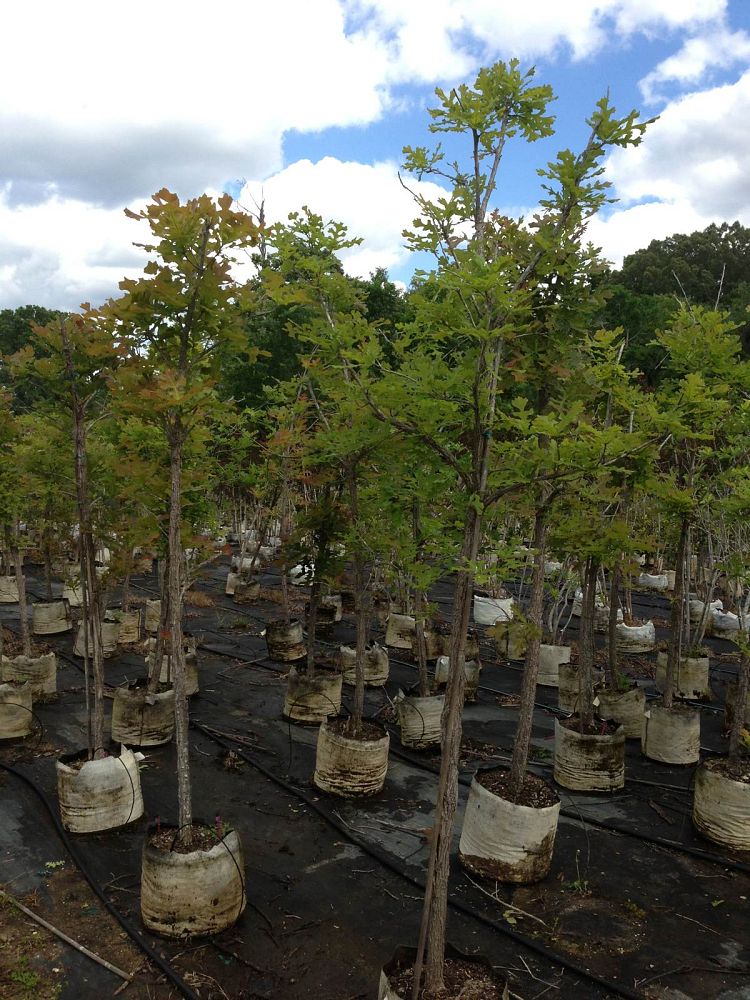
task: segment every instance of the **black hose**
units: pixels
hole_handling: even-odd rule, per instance
[[[564,968],[625,1000],[645,1000],[644,995],[596,975],[542,944],[496,921],[454,898],[449,897],[448,903],[452,908],[498,932],[555,964]],[[308,795],[301,789],[281,778],[252,758],[243,748],[239,747],[234,751],[268,779],[304,803],[339,833],[389,870],[424,892],[424,882],[407,872],[386,853],[357,835],[344,824],[336,821],[313,797]],[[189,724],[224,749],[231,749],[226,742],[194,719]]]
[[[200,1000],[200,998],[165,959],[144,939],[140,931],[113,905],[91,873],[65,830],[45,793],[30,776],[0,761],[0,767],[25,783],[34,792],[44,805],[61,840],[72,859],[92,890],[109,912],[152,963],[154,963],[187,1000]]]
[[[560,808],[560,814],[583,824],[599,828],[694,857],[703,861],[746,874],[750,874],[750,864],[729,860],[711,852],[681,844],[665,839],[642,834],[632,829],[589,817],[582,817],[580,812]],[[412,756],[394,747],[392,742],[388,752],[413,766],[435,775],[439,774],[439,770],[419,761]],[[469,787],[472,779],[466,776],[459,776],[459,783]]]
[[[592,826],[651,844],[684,854],[746,874],[750,874],[750,865],[739,861],[730,861],[708,851],[656,837],[600,820],[587,817],[584,822]],[[396,748],[391,740],[389,753],[430,774],[437,774],[438,770]],[[668,789],[685,793],[689,789],[633,778],[633,783]],[[203,648],[220,655],[242,660],[242,656],[205,646]],[[569,819],[581,821],[581,814],[567,809],[560,809],[561,814]],[[460,777],[458,781],[467,786],[471,784],[471,778]],[[265,670],[273,670],[274,668],[262,663],[257,664]],[[719,753],[707,747],[700,747],[708,753]],[[395,661],[406,664],[406,660]]]

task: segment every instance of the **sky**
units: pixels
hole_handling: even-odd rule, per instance
[[[556,137],[506,154],[494,207],[514,217],[531,211],[540,193],[537,172],[561,148],[579,149],[586,139],[586,118],[605,92],[621,113],[638,107],[644,117],[659,116],[638,148],[613,152],[605,166],[616,201],[590,223],[588,235],[614,265],[652,240],[726,221],[750,222],[750,0],[365,0],[129,0],[127,5],[90,0],[26,0],[3,9],[4,49],[0,72],[0,309],[32,304],[71,310],[118,294],[118,281],[141,270],[143,225],[125,217],[124,207],[138,208],[163,186],[186,197],[229,190],[250,211],[262,201],[270,222],[306,205],[323,216],[344,222],[363,242],[344,256],[348,272],[364,277],[381,266],[398,282],[408,282],[415,265],[400,236],[415,216],[413,201],[397,179],[403,146],[429,144],[427,109],[435,104],[434,89],[473,81],[480,66],[515,57],[555,90]]]

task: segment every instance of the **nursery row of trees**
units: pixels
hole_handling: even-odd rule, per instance
[[[442,727],[442,761],[416,980],[426,951],[426,989],[437,990],[442,982],[450,849],[457,796],[466,646],[474,589],[526,569],[530,598],[522,618],[527,646],[517,738],[506,793],[511,802],[523,800],[539,656],[550,596],[549,561],[575,562],[583,584],[585,623],[580,642],[581,730],[590,725],[593,679],[593,620],[601,571],[607,569],[615,623],[620,582],[628,579],[637,550],[669,552],[676,566],[672,639],[664,706],[671,710],[675,671],[688,651],[684,637],[692,557],[735,580],[744,595],[750,576],[750,539],[744,528],[750,508],[750,368],[731,317],[690,300],[663,311],[664,325],[655,331],[660,375],[650,390],[628,360],[626,329],[602,325],[611,295],[605,264],[585,238],[586,221],[608,201],[601,163],[608,149],[640,143],[647,123],[600,100],[591,115],[587,143],[540,168],[543,190],[537,213],[523,221],[494,211],[506,144],[535,142],[553,134],[552,92],[513,62],[482,70],[473,85],[438,93],[429,128],[459,153],[450,161],[441,147],[405,149],[405,175],[440,181],[446,196],[434,203],[415,191],[417,217],[405,240],[413,251],[432,254],[434,269],[419,274],[405,300],[380,273],[364,283],[346,277],[339,256],[357,241],[343,226],[304,209],[269,227],[225,198],[181,200],[164,189],[134,218],[150,260],[140,278],[121,282],[121,297],[74,315],[41,316],[29,340],[1,361],[7,416],[0,429],[0,516],[8,562],[17,561],[24,523],[31,526],[48,571],[76,530],[95,706],[89,744],[92,756],[103,746],[101,621],[107,600],[94,563],[97,545],[112,551],[111,580],[128,583],[135,547],[154,548],[167,564],[155,664],[165,644],[174,668],[181,840],[189,843],[192,832],[182,611],[191,565],[200,562],[201,539],[224,517],[264,532],[277,520],[289,565],[302,559],[313,575],[308,672],[315,672],[314,619],[321,592],[351,566],[357,623],[357,671],[361,680],[368,639],[373,580],[399,582],[416,616],[422,694],[428,690],[423,647],[430,584],[442,574],[454,573],[450,670]],[[358,685],[351,729],[363,725],[363,688]],[[738,698],[747,698],[748,657],[743,655]],[[256,269],[248,282],[238,277],[249,253]],[[737,755],[743,712],[739,712],[730,745]],[[607,681],[618,686],[618,663],[611,661]],[[737,605],[742,635],[747,608]]]

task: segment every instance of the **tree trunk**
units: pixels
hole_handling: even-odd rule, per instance
[[[750,687],[750,657],[747,652],[743,652],[739,666],[733,718],[729,738],[729,760],[733,762],[739,761],[741,746],[741,734],[745,726],[745,719],[748,691]],[[740,622],[741,628],[745,627],[743,615]]]
[[[516,800],[522,790],[527,766],[531,738],[534,704],[536,692],[541,639],[545,576],[544,571],[546,536],[547,532],[546,513],[543,509],[538,509],[535,516],[533,545],[534,551],[530,601],[527,616],[531,628],[527,648],[522,679],[518,721],[509,779],[509,799]]]
[[[168,563],[167,589],[169,609],[168,618],[169,645],[175,693],[175,730],[177,765],[178,816],[178,840],[188,846],[192,843],[192,808],[189,757],[189,715],[186,688],[186,673],[182,634],[182,563],[181,518],[182,454],[183,439],[180,418],[175,418],[170,441],[170,485]],[[157,661],[157,676],[162,663]]]
[[[609,600],[608,639],[608,655],[606,660],[605,673],[607,687],[612,691],[616,689],[618,677],[617,658],[617,631],[619,602],[619,591],[621,575],[621,564],[618,558],[613,567],[610,585]]]
[[[307,675],[310,679],[315,676],[315,644],[317,625],[318,610],[320,602],[320,596],[321,584],[320,580],[317,576],[317,568],[316,570],[310,593],[308,619],[308,644],[306,665]]]
[[[121,609],[124,614],[128,612],[130,599],[130,582],[133,565],[133,550],[130,546],[127,552],[125,566],[124,577],[121,592]]]
[[[43,553],[44,565],[45,591],[47,600],[52,601],[52,561],[49,524],[46,524],[43,530]]]
[[[151,693],[155,693],[160,682],[162,660],[165,654],[165,645],[168,658],[168,675],[172,677],[172,669],[171,646],[167,637],[171,634],[170,619],[170,590],[168,585],[170,561],[170,555],[168,551],[166,558],[166,573],[167,585],[162,584],[159,591],[161,601],[159,622],[154,651],[154,658],[148,670],[148,677],[147,690]]]
[[[17,529],[14,528],[13,536],[8,538],[10,552],[14,563],[19,602],[19,613],[23,653],[26,657],[31,657],[31,639],[28,618],[25,579],[17,533]]]
[[[580,621],[578,678],[579,682],[579,716],[581,732],[593,721],[593,675],[594,653],[594,623],[599,562],[591,555],[585,562],[584,571],[582,605]]]
[[[79,519],[80,564],[82,588],[84,592],[81,627],[83,631],[84,653],[86,659],[90,653],[94,693],[92,729],[93,751],[95,755],[104,749],[104,737],[103,654],[101,633],[102,611],[100,604],[100,591],[95,562],[95,545],[91,526],[85,427],[82,414],[74,407],[74,437],[77,502]]]
[[[673,705],[674,691],[674,682],[682,650],[685,582],[685,568],[688,527],[688,521],[683,519],[680,524],[680,532],[676,556],[675,583],[670,622],[671,635],[668,653],[663,704],[666,709],[671,709]]]
[[[418,992],[422,961],[426,944],[426,967],[425,990],[438,992],[444,986],[443,969],[446,934],[448,886],[453,825],[457,806],[459,765],[462,730],[462,717],[465,683],[464,660],[473,593],[474,574],[471,568],[461,568],[457,574],[450,651],[450,670],[442,721],[442,754],[435,815],[415,975],[415,998]],[[467,515],[461,554],[461,567],[471,567],[477,558],[481,528],[481,517],[472,506]]]
[[[65,321],[61,320],[60,329],[66,372],[69,384],[71,410],[73,421],[73,431],[76,495],[79,523],[79,547],[82,590],[84,594],[82,624],[85,660],[90,647],[94,689],[94,703],[92,732],[93,748],[94,755],[104,752],[104,678],[101,627],[102,618],[101,597],[95,562],[96,552],[93,534],[88,474],[85,408],[79,397],[71,343],[66,330]]]
[[[426,647],[424,632],[424,617],[425,595],[415,589],[414,596],[415,626],[415,638],[418,672],[418,688],[420,697],[427,697],[430,693],[430,684],[427,670]],[[415,558],[419,560],[423,542],[420,521],[420,508],[418,499],[415,497],[412,504],[412,533],[415,546]]]
[[[421,592],[415,591],[414,596],[415,618],[415,640],[418,670],[418,688],[420,697],[427,697],[430,693],[430,685],[427,667],[426,644],[424,629],[424,618],[425,596]]]
[[[360,733],[364,711],[365,689],[365,671],[366,649],[369,636],[370,604],[366,582],[366,569],[364,557],[360,550],[356,550],[354,554],[355,584],[356,643],[355,664],[355,684],[351,723],[353,736],[358,737]]]

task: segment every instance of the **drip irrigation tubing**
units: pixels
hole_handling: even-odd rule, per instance
[[[73,861],[97,897],[149,960],[154,963],[187,1000],[200,1000],[200,998],[165,959],[143,938],[140,931],[110,901],[90,871],[62,825],[45,793],[30,776],[0,761],[0,768],[25,783],[37,796],[45,807],[59,837]]]
[[[750,864],[723,858],[711,852],[670,841],[663,838],[653,837],[622,826],[588,817],[583,817],[579,811],[573,811],[561,808],[560,813],[567,818],[577,821],[583,825],[588,825],[636,839],[646,843],[691,856],[703,861],[745,874],[750,874]],[[389,752],[418,769],[437,775],[438,770],[391,745]],[[472,779],[466,776],[459,776],[459,784],[469,787]]]
[[[268,656],[249,659],[204,643],[202,643],[201,648],[216,655],[227,657],[243,663],[257,665],[266,670],[282,675],[285,673],[284,669],[278,669],[263,661],[272,659]],[[553,715],[567,718],[571,714],[558,707],[534,701],[534,707]],[[680,787],[657,782],[650,782],[644,779],[630,778],[631,782],[674,790],[685,791]],[[479,685],[477,690],[492,694],[507,696],[511,693],[483,685]],[[700,752],[713,755],[721,755],[723,751],[701,745]],[[388,662],[414,668],[414,664],[398,659],[390,658]],[[707,708],[699,703],[686,702],[694,707]],[[210,629],[202,630],[216,634],[222,634]],[[338,645],[322,640],[323,645]]]
[[[469,905],[449,896],[448,906],[488,927],[551,962],[625,1000],[645,1000],[645,996],[610,980],[600,977],[562,955],[519,932],[492,919]],[[241,745],[237,744],[236,752],[269,780],[301,801],[344,837],[386,868],[423,892],[425,883],[411,875],[388,854],[358,835],[343,823],[337,820],[311,796],[296,786],[277,775],[254,759]],[[190,725],[224,749],[232,749],[224,738],[219,737],[208,727],[192,719]]]
[[[724,859],[710,852],[694,848],[661,838],[655,838],[625,827],[587,817],[584,822],[592,826],[695,857],[701,860],[750,875],[750,865]],[[262,661],[268,657],[248,661],[231,653],[203,645],[210,652],[243,662],[252,662],[262,668],[278,674],[284,672]],[[395,748],[391,742],[390,752],[416,767],[433,774],[438,773],[432,767]],[[582,821],[581,814],[562,809],[562,814],[570,819]],[[535,702],[535,707],[554,713],[561,713],[555,707]],[[262,617],[240,609],[236,609],[241,613],[263,623]],[[59,654],[66,661],[81,669],[74,659],[64,654]],[[701,751],[715,755],[720,752],[711,748],[701,747]],[[492,693],[505,693],[480,685],[479,689]],[[656,781],[652,786],[667,789],[672,787]],[[631,782],[637,784],[652,784],[632,777]],[[458,779],[465,785],[470,784],[470,778],[462,777]],[[414,667],[408,661],[394,660],[393,662]],[[338,645],[334,642],[320,640],[323,645]],[[137,589],[153,593],[146,587],[135,585]],[[675,787],[675,790],[684,791]]]

